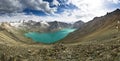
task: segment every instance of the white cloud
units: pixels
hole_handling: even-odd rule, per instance
[[[52,5],[53,5],[57,6],[61,4],[56,0],[53,0]]]
[[[4,16],[0,16],[1,20],[18,20],[23,19],[28,20],[30,19],[38,21],[41,20],[52,21],[56,20],[66,22],[74,22],[80,20],[82,20],[86,22],[93,19],[94,17],[99,16],[105,15],[106,13],[112,11],[116,9],[116,7],[113,8],[115,9],[110,9],[106,6],[112,5],[111,4],[115,5],[113,4],[119,4],[120,2],[120,0],[70,0],[66,3],[68,4],[72,3],[74,5],[78,7],[78,9],[76,9],[72,11],[73,10],[68,10],[66,9],[63,13],[59,14],[55,14],[53,13],[57,10],[57,6],[56,8],[51,8],[49,7],[49,3],[41,0],[19,0],[21,1],[16,0],[16,4],[13,0],[0,0],[0,6],[0,10],[2,6],[2,10],[3,9],[1,12],[7,9],[4,8],[11,7],[15,7],[10,9],[12,12],[12,10],[15,11],[14,9],[17,8],[18,11],[18,9],[22,10],[18,7],[26,8],[24,7],[30,7],[32,9],[41,10],[46,12],[47,13],[51,13],[55,15],[56,16],[41,16],[43,17],[32,15],[25,15],[24,13],[22,14],[18,14],[20,15],[16,14],[15,16],[10,17],[6,15]],[[59,2],[57,0],[53,0],[52,4],[57,5],[55,6],[59,5]],[[7,5],[1,6],[1,5],[3,5],[1,2],[5,2],[4,1],[6,2],[4,4],[9,4]],[[17,4],[18,4],[18,6],[14,6]],[[7,3],[12,3],[10,4]],[[21,5],[22,3],[22,7]]]
[[[23,13],[16,13],[18,14],[11,16],[13,17],[6,15],[0,16],[1,20],[4,21],[13,21],[26,20],[26,21],[29,20],[33,20],[37,21],[40,20],[39,16],[31,15],[26,15]]]
[[[70,4],[71,3],[78,7],[78,9],[71,11],[73,12],[68,12],[65,14],[64,15],[64,16],[67,15],[69,14],[67,13],[71,13],[71,17],[70,15],[69,18],[74,18],[75,20],[73,21],[82,20],[86,22],[93,19],[94,17],[98,16],[102,16],[106,14],[108,12],[110,12],[116,9],[117,8],[119,7],[114,7],[114,9],[111,9],[107,7],[107,5],[110,6],[112,2],[112,5],[117,4],[120,2],[119,0],[110,0],[112,1],[108,0],[70,0],[66,3]]]
[[[18,0],[13,0],[15,1],[11,0],[0,0],[0,13],[8,13],[12,12],[21,11],[22,7],[22,6]]]
[[[18,15],[18,12],[15,16],[15,13],[12,17],[7,15],[0,16],[1,20],[0,18],[0,21],[15,21],[24,20],[28,21],[28,20],[41,21],[55,21],[56,20],[64,22],[72,22],[77,19],[72,17],[71,18],[66,15],[62,15],[54,16],[50,17],[52,16],[39,17],[41,16],[31,15],[26,15],[23,13],[19,13]]]
[[[104,9],[103,11],[104,7],[103,9],[103,4],[102,0],[91,0],[93,1],[89,0],[80,0],[72,1],[74,0],[69,0],[69,3],[75,4],[78,8],[78,10],[74,10],[72,13],[72,15],[76,17],[78,20],[82,20],[86,22],[92,19],[93,17],[98,16],[104,15],[106,12]]]
[[[113,3],[117,3],[116,4],[120,3],[120,0],[107,0]]]
[[[41,0],[0,0],[0,13],[5,13],[18,12],[24,10],[26,8],[37,10],[41,10],[48,14],[52,14],[57,10],[54,8],[50,8],[49,3],[45,1]]]

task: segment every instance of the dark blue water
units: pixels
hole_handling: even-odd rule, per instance
[[[25,33],[25,36],[31,38],[33,41],[42,43],[51,44],[49,43],[54,43],[64,38],[70,33],[74,31],[75,31],[75,29],[71,29],[67,28],[65,29],[63,29],[55,32],[45,33],[31,32]]]

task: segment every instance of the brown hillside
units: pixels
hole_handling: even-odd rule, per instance
[[[61,41],[66,43],[71,42],[69,43],[73,42],[77,42],[85,40],[99,39],[102,38],[100,39],[104,38],[104,35],[107,39],[107,35],[112,36],[114,36],[112,35],[118,32],[116,31],[117,29],[116,30],[117,22],[120,21],[120,9],[118,9],[110,13],[108,13],[104,16],[100,17],[96,17],[92,20],[88,22],[81,28],[74,32],[70,34],[64,39]]]

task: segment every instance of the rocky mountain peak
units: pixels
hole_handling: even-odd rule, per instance
[[[84,22],[80,20],[78,21],[73,24],[73,28],[81,28],[79,27],[83,26]]]
[[[117,9],[113,12],[120,12],[120,9]]]
[[[112,12],[106,14],[110,16],[111,15],[119,15],[120,13],[120,9],[117,9]]]

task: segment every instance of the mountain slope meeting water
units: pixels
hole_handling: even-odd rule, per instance
[[[76,30],[74,29],[69,29],[71,28],[68,29],[67,27],[66,29],[62,29],[58,31],[46,33],[30,32],[26,33],[25,32],[25,36],[33,39],[33,41],[42,43],[51,44],[49,43],[54,43],[64,38],[70,33]]]
[[[39,34],[35,32],[32,33],[25,30],[19,29],[15,27],[10,25],[9,22],[1,23],[0,26],[0,61],[120,61],[120,9],[118,9],[114,11],[106,14],[105,16],[97,17],[81,26],[81,27],[73,32],[66,29],[61,30],[57,32],[49,33],[42,33],[44,36],[43,39],[46,38],[45,40],[49,41],[51,40],[47,40],[47,38],[52,40],[53,42],[51,35],[57,38],[61,38],[59,36],[64,34],[65,32],[65,35],[66,37],[55,43],[51,44],[43,44],[34,42],[31,38],[28,38],[23,34],[27,33],[31,35],[37,34],[37,36],[38,40],[41,35],[41,33],[40,34]],[[69,32],[71,33],[69,34],[68,34]],[[66,36],[67,34],[69,36]],[[30,28],[32,28],[31,26]]]

